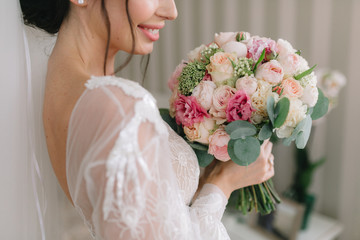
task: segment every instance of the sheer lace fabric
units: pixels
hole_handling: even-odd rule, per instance
[[[113,77],[94,77],[85,84],[87,88],[78,101],[72,113],[69,124],[67,144],[67,178],[69,188],[74,205],[90,229],[95,239],[229,239],[221,220],[227,200],[221,190],[214,185],[206,184],[200,192],[199,196],[189,205],[198,185],[199,170],[195,154],[187,144],[163,122],[158,112],[154,98],[146,90],[136,83],[124,79]]]

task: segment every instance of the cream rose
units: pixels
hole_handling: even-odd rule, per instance
[[[210,64],[208,64],[206,68],[207,68],[208,72],[211,76],[213,81],[218,85],[221,85],[222,82],[234,76],[233,75],[234,70],[231,61],[229,60],[230,58],[233,62],[237,62],[237,58],[235,54],[233,53],[218,52],[211,57],[210,58]]]
[[[281,87],[283,91],[283,95],[284,95],[290,98],[299,98],[303,95],[304,91],[303,87],[300,85],[299,81],[298,81],[293,78],[288,78],[284,80],[283,80],[281,84]]]
[[[187,54],[188,59],[191,61],[200,60],[201,58],[201,51],[203,51],[206,47],[206,45],[202,44],[202,45],[194,49]]]
[[[304,90],[304,94],[302,95],[301,100],[310,107],[314,107],[317,102],[318,98],[318,88],[316,86],[308,85]]]
[[[225,85],[219,87],[214,91],[212,99],[212,105],[209,112],[213,117],[216,121],[217,124],[221,124],[225,122],[226,120],[226,110],[229,99],[235,94],[237,90],[235,88],[231,88],[230,86]]]
[[[245,57],[246,57],[247,53],[247,48],[245,44],[240,42],[234,41],[230,41],[223,45],[222,48],[225,52],[230,53],[234,53],[236,54],[238,58]]]
[[[256,71],[255,77],[258,79],[261,79],[268,82],[269,83],[274,85],[282,81],[284,76],[284,71],[281,65],[278,61],[274,60],[272,60],[270,61],[265,63],[259,66],[257,70]]]
[[[257,79],[253,77],[249,76],[244,76],[246,77],[239,78],[236,82],[236,89],[239,90],[243,90],[250,96],[255,92],[258,86]]]
[[[230,155],[229,157],[227,149],[228,147],[228,142],[230,141],[230,137],[226,132],[223,126],[220,126],[209,138],[209,146],[208,153],[214,155],[215,158],[221,161],[226,161],[230,160]]]
[[[218,34],[219,33],[215,33],[214,40],[216,44],[222,48],[222,46],[231,41],[236,41],[236,37],[238,33],[236,32],[221,32]]]
[[[200,123],[196,123],[193,125],[189,127],[184,126],[184,132],[189,141],[195,141],[204,144],[209,144],[209,140],[210,132],[211,131],[215,128],[215,120],[208,118],[204,118],[204,121]]]
[[[210,81],[201,81],[194,89],[192,93],[192,96],[195,96],[198,102],[205,110],[209,110],[212,104],[212,101],[213,93],[216,87],[216,85],[214,82]]]
[[[267,99],[270,94],[272,94],[272,86],[267,82],[262,80],[258,80],[258,86],[256,91],[251,97],[252,106],[256,111],[252,113],[251,121],[255,124],[262,122],[264,118],[268,116],[267,111]]]

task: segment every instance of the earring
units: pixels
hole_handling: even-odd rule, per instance
[[[78,0],[78,4],[84,4],[84,0]]]

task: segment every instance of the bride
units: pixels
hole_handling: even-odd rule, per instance
[[[119,50],[132,54],[146,55],[152,52],[154,42],[159,39],[159,32],[167,20],[174,20],[177,16],[177,10],[173,0],[56,0],[42,4],[41,0],[20,0],[25,23],[42,29],[50,33],[58,33],[56,43],[48,61],[43,110],[43,124],[45,131],[47,148],[56,177],[66,195],[83,219],[95,239],[230,239],[221,221],[228,199],[232,191],[246,186],[260,183],[272,177],[274,173],[273,165],[272,144],[266,141],[262,146],[259,158],[247,167],[241,167],[232,162],[215,162],[207,168],[199,183],[199,167],[193,150],[163,122],[160,116],[153,96],[137,83],[113,76],[117,72],[114,68],[115,55]]]

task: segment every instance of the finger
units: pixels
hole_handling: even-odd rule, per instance
[[[264,156],[267,160],[269,158],[271,153],[273,144],[269,141],[265,147],[264,150]]]

